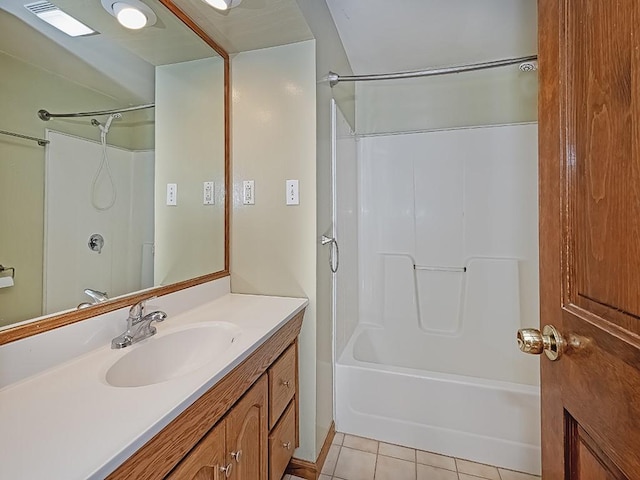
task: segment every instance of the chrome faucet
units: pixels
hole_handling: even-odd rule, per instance
[[[150,324],[153,322],[162,322],[167,318],[167,314],[162,311],[155,311],[144,315],[145,302],[155,297],[150,298],[143,300],[135,304],[130,308],[127,323],[127,330],[122,334],[112,340],[111,345],[112,349],[118,349],[126,347],[144,339],[154,335],[157,331],[155,327]]]

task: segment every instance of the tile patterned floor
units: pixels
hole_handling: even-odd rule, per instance
[[[445,456],[340,433],[336,433],[319,480],[539,480],[539,477]],[[301,480],[297,477],[286,475],[282,480]]]

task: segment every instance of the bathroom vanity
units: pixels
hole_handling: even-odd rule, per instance
[[[213,479],[280,480],[298,443],[298,411],[297,344],[307,299],[230,294],[225,292],[196,306],[171,304],[170,296],[156,298],[148,308],[160,308],[168,313],[167,320],[157,325],[158,334],[121,350],[112,350],[108,340],[122,331],[127,309],[115,311],[80,327],[73,325],[35,336],[0,347],[0,364],[33,364],[43,356],[49,359],[35,371],[28,371],[20,378],[4,378],[0,393],[0,478],[99,479]],[[95,342],[98,337],[100,347],[69,353],[64,350]],[[116,372],[118,365],[128,367]]]
[[[280,480],[298,444],[297,341],[304,312],[300,312],[240,365],[216,384],[112,474],[108,479],[147,478],[167,478],[173,480],[199,479]]]

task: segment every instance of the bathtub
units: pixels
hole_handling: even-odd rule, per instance
[[[408,364],[406,351],[416,347],[415,343],[403,348],[401,336],[395,337],[378,328],[359,325],[336,364],[335,379],[336,409],[336,427],[339,431],[387,442],[537,475],[540,475],[540,396],[538,387],[519,383],[425,370],[423,365],[413,368]]]

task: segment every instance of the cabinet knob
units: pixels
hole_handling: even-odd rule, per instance
[[[242,455],[242,450],[238,450],[237,452],[231,452],[231,457],[233,458],[239,463],[241,459]]]
[[[291,442],[286,442],[282,443],[283,448],[284,448],[288,450],[292,449],[291,448]]]
[[[225,478],[229,478],[231,474],[233,465],[234,464],[230,463],[224,467],[220,467],[220,471],[224,473],[225,477]]]
[[[282,385],[288,388],[290,387],[290,381],[288,380],[283,380],[282,383]]]

